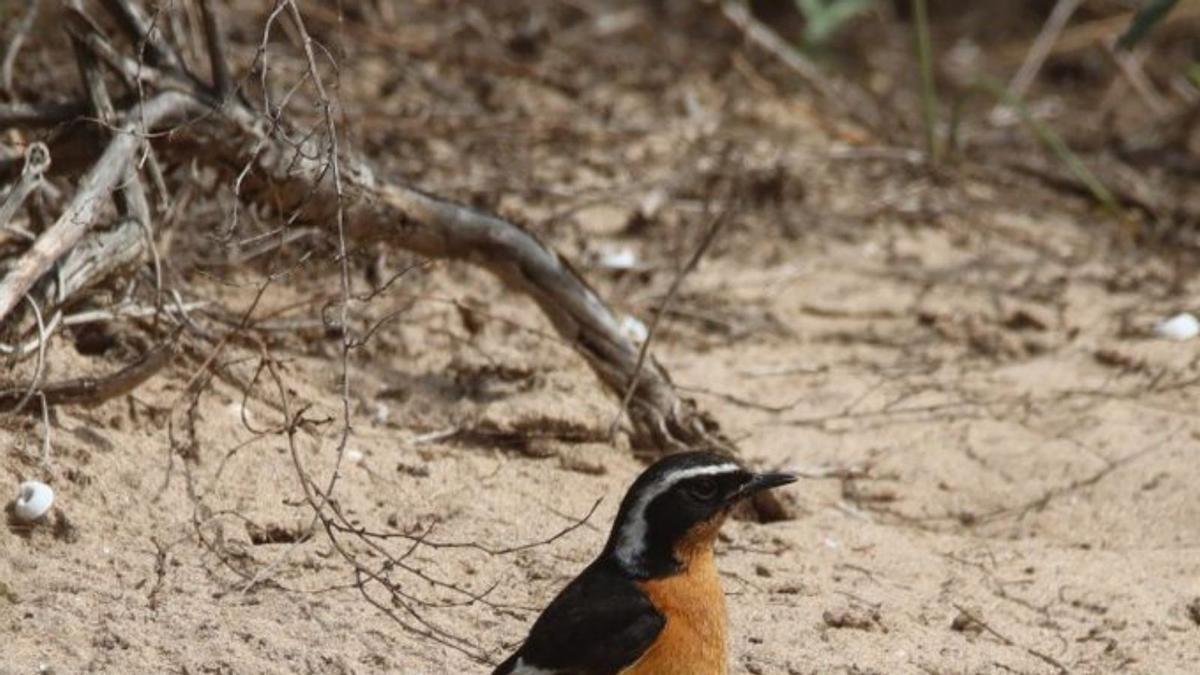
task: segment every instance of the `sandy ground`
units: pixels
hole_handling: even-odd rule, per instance
[[[1184,309],[1200,288],[1165,257],[1108,245],[1111,233],[1085,205],[1032,184],[980,174],[938,182],[898,159],[845,159],[844,143],[800,100],[750,97],[755,81],[716,78],[699,62],[676,77],[643,72],[576,100],[501,77],[490,96],[511,128],[477,142],[521,149],[461,171],[463,139],[403,141],[394,167],[466,199],[488,185],[493,203],[569,254],[618,309],[648,321],[702,225],[701,181],[692,169],[725,156],[694,139],[719,134],[740,147],[743,173],[768,196],[745,207],[677,297],[654,350],[679,385],[715,416],[755,467],[791,467],[808,477],[783,492],[796,517],[774,525],[732,522],[718,548],[731,614],[732,673],[1200,673],[1200,521],[1196,346],[1151,337],[1154,321]],[[404,308],[351,362],[353,428],[335,494],[346,519],[374,532],[431,532],[422,546],[403,539],[361,540],[314,531],[278,409],[279,395],[251,346],[235,342],[220,358],[229,371],[256,383],[246,398],[227,380],[214,380],[193,406],[185,387],[209,344],[128,397],[91,409],[57,410],[48,465],[40,462],[41,420],[9,417],[0,421],[0,486],[40,477],[59,492],[54,521],[35,528],[0,526],[0,673],[486,673],[472,652],[498,661],[521,639],[539,608],[600,549],[617,502],[640,468],[623,436],[606,441],[616,403],[535,310],[465,265],[437,264],[411,273],[370,306],[376,318]],[[340,428],[337,341],[303,334],[270,338],[293,409],[311,404],[294,443],[306,472],[323,484],[332,472]],[[120,347],[100,357],[79,355],[63,340],[51,361],[51,376],[113,370],[138,351],[121,332]],[[368,603],[342,550],[370,571],[390,556],[402,563],[389,571],[414,615],[368,583]],[[673,189],[664,216],[632,235],[621,229],[641,199],[663,184]],[[310,279],[271,291],[264,306],[281,307],[317,287],[336,289],[335,270],[317,265]],[[237,286],[194,280],[194,293],[246,308],[254,291],[248,272]],[[609,246],[630,247],[649,270],[617,274],[594,263]],[[587,522],[549,543],[505,553],[495,551],[543,541],[579,521],[598,499],[601,506]],[[570,214],[553,221],[561,194],[579,195]],[[565,133],[577,133],[574,145],[527,140]],[[353,66],[369,73],[387,62],[366,54]],[[367,149],[387,142],[363,130]],[[638,77],[671,81],[656,91]],[[471,541],[477,548],[427,545]]]

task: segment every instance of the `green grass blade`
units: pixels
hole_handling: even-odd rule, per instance
[[[1034,134],[1041,144],[1054,154],[1085,187],[1097,202],[1114,216],[1120,216],[1122,206],[1114,195],[1055,131],[1035,118],[1024,103],[1009,93],[1005,87],[994,81],[986,78],[979,81],[977,86],[1007,106],[1015,110],[1023,122]]]
[[[1142,39],[1152,28],[1164,18],[1176,4],[1179,0],[1150,0],[1133,18],[1129,27],[1123,35],[1117,41],[1118,48],[1129,49]]]
[[[913,18],[915,25],[914,40],[920,69],[922,114],[924,121],[926,145],[930,163],[936,163],[939,158],[939,147],[937,135],[938,115],[938,101],[934,77],[932,41],[930,32],[926,0],[912,0]]]

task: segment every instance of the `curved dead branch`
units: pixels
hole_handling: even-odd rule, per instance
[[[621,330],[613,311],[565,259],[514,222],[420,191],[404,183],[380,179],[364,158],[343,153],[338,156],[339,178],[330,171],[330,138],[292,133],[285,122],[271,118],[226,90],[224,54],[209,54],[218,81],[208,85],[182,67],[168,45],[146,36],[145,22],[125,0],[106,0],[104,4],[127,33],[128,41],[148,51],[146,60],[119,56],[100,43],[91,46],[120,75],[155,95],[130,119],[146,123],[146,130],[126,124],[88,175],[68,210],[38,241],[0,285],[0,322],[25,292],[88,228],[97,194],[112,190],[140,141],[139,132],[159,127],[184,108],[197,112],[188,123],[172,129],[173,143],[162,146],[162,153],[187,153],[186,161],[206,161],[243,175],[238,197],[286,212],[289,222],[331,228],[344,221],[346,236],[359,242],[383,241],[426,257],[465,261],[491,271],[509,288],[532,299],[547,316],[558,333],[575,348],[610,391],[619,397],[631,391],[628,409],[637,445],[661,453],[703,448],[733,455],[738,452],[710,417],[676,391],[666,371],[651,357],[639,366],[639,349]],[[782,506],[766,493],[755,505],[760,519],[773,520],[785,516]],[[212,34],[206,42],[210,50],[220,50],[221,38]],[[216,31],[216,21],[206,21],[205,28]]]
[[[18,412],[29,398],[29,391],[42,396],[47,405],[72,405],[95,406],[131,392],[169,364],[178,351],[178,330],[170,339],[153,347],[128,366],[106,376],[77,378],[39,385],[35,382],[15,387],[0,389],[0,412]]]
[[[490,271],[511,289],[534,300],[558,332],[580,354],[609,390],[619,398],[632,389],[628,409],[637,445],[662,453],[701,448],[736,456],[737,448],[722,434],[714,420],[676,390],[666,370],[651,357],[639,366],[639,347],[624,334],[611,308],[564,258],[516,223],[421,191],[401,183],[380,181],[365,161],[352,156],[342,158],[341,206],[349,237],[362,241],[381,240],[426,257],[466,261]],[[317,147],[295,147],[263,135],[260,126],[243,123],[259,117],[235,102],[222,109],[225,121],[236,126],[243,139],[222,145],[223,155],[254,164],[261,180],[247,182],[243,196],[281,205],[299,216],[298,221],[326,227],[334,222],[338,201],[334,183]],[[754,504],[758,517],[769,522],[787,517],[783,506],[769,493],[760,493]],[[209,139],[230,138],[216,133]]]

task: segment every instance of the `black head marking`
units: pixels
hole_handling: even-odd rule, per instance
[[[675,558],[674,545],[692,527],[726,511],[739,500],[759,490],[790,482],[795,479],[788,474],[753,474],[728,457],[706,452],[691,452],[667,456],[650,467],[637,479],[624,498],[606,548],[606,555],[612,556],[626,573],[639,578],[659,576],[677,572],[681,563]]]

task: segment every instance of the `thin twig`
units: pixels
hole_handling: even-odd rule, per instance
[[[391,539],[404,539],[432,549],[466,549],[479,551],[494,556],[503,556],[549,545],[588,523],[604,499],[598,498],[584,516],[572,520],[570,524],[551,535],[536,541],[505,547],[491,547],[475,542],[454,542],[430,540],[428,531],[421,535],[399,532],[373,532],[361,527],[352,527],[336,524],[337,529],[367,538],[384,540]]]
[[[41,311],[34,299],[25,295],[25,300],[29,303],[35,316],[38,330],[37,343],[38,355],[33,376],[28,385],[10,391],[8,399],[14,402],[9,406],[4,405],[5,397],[0,393],[0,409],[7,413],[15,413],[20,412],[37,392],[44,373],[46,349],[48,339],[48,335]]]
[[[43,442],[40,460],[44,467],[49,465],[50,456],[52,447],[51,440],[51,429],[49,405],[45,394],[39,391],[38,396],[40,400],[40,407],[43,425]]]
[[[78,299],[81,294],[119,271],[130,269],[141,261],[147,249],[138,221],[125,218],[110,229],[88,235],[66,254],[63,259],[30,290],[29,295],[37,299],[44,312],[48,314]],[[21,334],[26,329],[22,325]]]
[[[273,359],[268,359],[265,363],[269,375],[275,384],[284,418],[284,426],[290,456],[306,502],[320,520],[334,549],[355,571],[356,585],[364,599],[382,611],[404,629],[457,651],[471,658],[481,661],[487,661],[473,645],[431,624],[417,612],[388,578],[362,564],[353,553],[347,550],[337,536],[338,530],[333,519],[337,512],[332,506],[328,495],[318,490],[304,466],[295,437],[303,422],[304,408],[293,413],[288,389],[283,380]],[[391,607],[378,602],[368,593],[365,579],[379,584],[390,592],[392,605],[399,608],[418,625],[408,622]],[[335,511],[333,517],[326,513],[327,508]]]
[[[0,128],[41,128],[54,127],[77,118],[86,113],[89,105],[85,100],[65,103],[36,103],[12,102],[0,104]]]
[[[806,58],[800,50],[788,44],[771,29],[754,17],[746,3],[737,0],[726,0],[721,3],[721,10],[726,19],[740,30],[748,39],[778,58],[822,96],[836,101],[836,95],[826,77],[813,62]]]
[[[1020,649],[1055,669],[1061,675],[1067,675],[1070,671],[1058,660],[1038,650],[1021,645],[999,632],[963,606],[955,602],[954,607],[973,624],[977,626],[1007,646]]]
[[[876,111],[867,107],[867,97],[864,92],[855,97],[856,101],[850,102],[835,88],[826,75],[796,47],[788,43],[769,27],[756,18],[743,0],[721,0],[720,9],[725,18],[743,33],[748,40],[773,56],[795,73],[810,87],[847,117],[868,128],[877,129],[880,121],[865,113]]]
[[[1149,79],[1142,67],[1142,55],[1135,51],[1119,50],[1109,43],[1105,48],[1105,52],[1113,61],[1122,75],[1144,103],[1149,111],[1159,120],[1166,118],[1171,112],[1170,105],[1155,88],[1153,83]]]
[[[8,191],[0,205],[0,228],[8,229],[9,223],[19,207],[42,182],[44,174],[49,168],[51,161],[50,151],[43,142],[34,142],[27,147],[25,154],[25,164],[18,182]]]
[[[351,402],[349,356],[355,343],[349,328],[349,307],[351,300],[350,275],[345,224],[344,196],[339,153],[338,133],[333,115],[333,107],[320,74],[313,47],[314,41],[308,33],[299,9],[293,0],[279,0],[287,3],[295,26],[301,37],[310,75],[317,93],[325,126],[328,146],[326,161],[332,177],[335,203],[335,215],[342,300],[340,304],[340,321],[343,328],[341,349],[340,378],[343,427],[337,448],[337,459],[324,492],[328,497],[333,494],[344,458],[345,449],[351,433]]]
[[[200,302],[182,303],[166,306],[161,311],[158,307],[146,306],[121,305],[110,309],[84,311],[64,316],[62,320],[62,326],[72,326],[128,318],[141,318],[152,317],[158,314],[163,310],[175,312],[182,322],[187,322],[187,312],[206,307],[208,303],[200,300]]]
[[[55,333],[63,319],[62,313],[55,311],[49,321],[45,322],[44,329],[25,343],[16,346],[0,343],[0,353],[17,360],[21,360],[41,349],[43,342],[42,331],[48,336]]]
[[[15,402],[12,409],[4,412],[17,412],[34,393],[41,393],[48,405],[77,405],[94,406],[111,399],[131,392],[163,368],[177,352],[179,341],[179,329],[165,342],[149,350],[133,363],[107,376],[78,378],[40,385],[36,376],[28,386],[15,389],[0,390],[0,406],[7,406]]]
[[[609,427],[609,438],[614,437],[618,426],[628,407],[640,382],[640,377],[648,351],[662,319],[682,284],[684,278],[694,270],[726,222],[733,208],[733,199],[730,199],[711,221],[703,237],[690,258],[677,274],[654,315],[648,328],[647,335],[640,346],[635,366],[627,387],[621,399],[619,407]]]
[[[200,0],[199,4],[203,19],[205,40],[209,58],[211,75],[213,79],[213,85],[218,97],[224,98],[233,93],[234,85],[227,58],[228,51],[221,26],[220,18],[213,8],[211,0]]]
[[[33,28],[39,10],[40,0],[28,0],[28,8],[21,20],[16,26],[0,61],[0,83],[5,91],[12,97],[13,91],[13,75],[15,62],[22,46]]]
[[[163,33],[153,20],[145,16],[137,6],[125,0],[101,0],[106,10],[117,20],[121,27],[131,39],[149,64],[182,73],[187,72],[183,61],[174,47],[164,39]]]
[[[1058,37],[1083,0],[1057,0],[1055,6],[1030,47],[1023,63],[1008,85],[1007,91],[1012,98],[1018,100],[1023,99],[1052,49]]]

